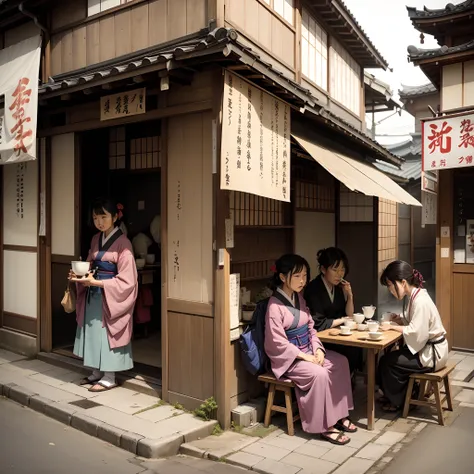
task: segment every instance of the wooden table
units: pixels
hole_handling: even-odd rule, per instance
[[[368,430],[374,430],[375,406],[375,382],[376,358],[378,353],[402,338],[402,334],[395,331],[384,331],[381,339],[377,341],[368,340],[368,332],[362,332],[353,330],[351,335],[347,336],[339,335],[330,335],[330,332],[335,330],[335,328],[316,333],[322,343],[338,344],[342,345],[362,348],[367,349],[367,419],[368,421],[367,426]]]

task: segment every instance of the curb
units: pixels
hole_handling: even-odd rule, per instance
[[[180,448],[182,444],[211,435],[217,421],[203,422],[202,428],[192,430],[159,439],[146,438],[139,434],[118,428],[91,417],[86,414],[83,409],[65,403],[53,401],[14,383],[0,384],[0,395],[10,399],[22,405],[73,428],[134,454],[148,459],[170,457],[179,454]]]

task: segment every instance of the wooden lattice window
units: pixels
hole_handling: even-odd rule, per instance
[[[158,136],[152,136],[154,137],[136,138],[130,140],[130,169],[134,170],[158,168],[161,166],[160,159],[160,140]]]
[[[380,264],[385,265],[396,259],[398,254],[397,235],[397,224],[398,220],[397,205],[395,202],[381,198],[379,201],[378,248],[378,260]]]
[[[296,206],[297,210],[304,210],[326,212],[335,212],[335,190],[332,182],[323,185],[312,182],[296,181],[295,186],[295,192]]]
[[[109,170],[126,169],[126,138],[125,127],[114,127],[109,130]]]
[[[281,226],[285,225],[284,203],[280,201],[265,198],[251,194],[232,191],[229,196],[230,202],[230,214],[235,226]]]

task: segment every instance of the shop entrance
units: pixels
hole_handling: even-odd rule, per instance
[[[135,307],[132,349],[134,364],[133,372],[160,380],[162,363],[161,354],[161,211],[161,123],[156,121],[84,132],[78,139],[80,187],[77,198],[80,210],[80,222],[77,230],[80,244],[80,256],[84,261],[87,257],[92,237],[97,232],[92,223],[90,207],[94,199],[98,197],[109,196],[124,206],[122,229],[132,243],[136,260],[138,273],[139,295]],[[68,315],[63,313],[60,318],[53,318],[53,350],[68,355],[72,355],[76,327],[75,314]]]

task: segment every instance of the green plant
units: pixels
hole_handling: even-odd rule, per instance
[[[214,436],[218,436],[222,434],[223,432],[223,431],[219,423],[217,423],[212,432],[213,437]]]
[[[173,406],[175,409],[184,411],[185,410],[183,406],[180,403],[176,402]]]
[[[239,425],[236,425],[234,421],[232,421],[231,424],[231,428],[234,432],[239,433],[241,433],[243,429],[243,427]]]
[[[195,416],[203,419],[207,421],[209,421],[216,410],[217,410],[218,406],[214,398],[212,397],[211,397],[207,399],[194,411]]]

